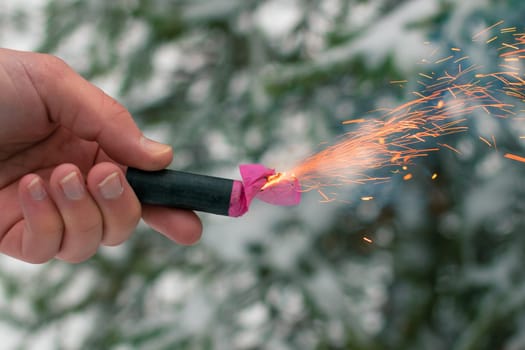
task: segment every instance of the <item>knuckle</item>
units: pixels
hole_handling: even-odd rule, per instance
[[[102,233],[103,229],[102,231],[103,226],[102,222],[99,217],[99,219],[98,220],[84,224],[83,226],[79,226],[75,231],[74,235],[76,236],[83,237],[96,237],[96,236],[100,237]]]
[[[61,238],[64,232],[64,227],[61,221],[55,220],[51,220],[48,222],[41,222],[39,228],[35,234],[43,238],[48,242],[55,242],[54,246],[47,244],[45,249],[42,249],[37,243],[33,242],[29,246],[25,245],[22,246],[22,260],[32,264],[42,264],[52,260],[60,249]]]
[[[58,57],[53,55],[47,54],[41,54],[38,61],[37,67],[40,68],[40,73],[58,78],[62,77],[67,74],[70,70],[69,66],[65,61]]]
[[[87,260],[93,256],[97,252],[100,242],[100,238],[102,234],[102,227],[101,222],[88,224],[83,227],[81,226],[75,229],[74,232],[67,233],[69,241],[63,246],[61,250],[56,256],[58,259],[71,263],[79,263]]]
[[[27,72],[31,77],[32,81],[36,84],[42,84],[45,80],[54,79],[61,79],[68,75],[71,70],[65,61],[56,56],[48,54],[32,54],[32,58],[26,66]]]

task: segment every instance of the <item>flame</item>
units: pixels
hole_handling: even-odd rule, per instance
[[[472,36],[474,41],[486,42],[492,46],[500,39],[507,36],[511,38],[509,42],[503,42],[497,50],[502,61],[501,70],[490,73],[482,73],[479,66],[467,63],[470,57],[464,56],[460,48],[454,47],[435,61],[423,60],[423,63],[455,65],[453,71],[445,70],[441,75],[435,72],[419,74],[422,90],[414,92],[414,99],[391,109],[384,109],[378,117],[354,118],[343,122],[344,125],[352,124],[357,128],[347,133],[335,143],[310,156],[291,170],[301,182],[303,191],[317,190],[326,202],[333,199],[320,189],[327,187],[338,187],[349,184],[377,183],[386,181],[419,158],[425,157],[434,152],[445,149],[459,154],[460,150],[445,142],[437,142],[444,136],[468,131],[467,119],[479,112],[498,118],[516,118],[517,111],[525,112],[524,108],[518,108],[516,104],[525,102],[525,79],[519,62],[525,58],[525,33],[518,33],[515,27],[501,28],[497,34],[493,33],[504,21],[500,21]],[[480,140],[497,151],[496,139],[493,135],[490,140],[481,136]],[[391,174],[380,176],[374,175],[378,169],[389,169]],[[525,158],[506,153],[505,157],[524,162]],[[512,103],[504,102],[496,96],[510,98]],[[403,176],[404,181],[412,179],[413,175],[409,173]],[[407,83],[405,79],[390,82],[397,84]],[[437,174],[432,174],[432,180],[437,179]],[[268,186],[274,180],[269,180]]]
[[[297,177],[292,173],[288,174],[287,172],[278,172],[273,175],[267,177],[267,181],[261,189],[261,191],[262,191],[278,184],[282,182],[294,182]]]

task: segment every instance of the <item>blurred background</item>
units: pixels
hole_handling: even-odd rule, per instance
[[[205,227],[202,241],[195,247],[179,247],[141,225],[131,240],[116,248],[104,248],[90,261],[75,266],[57,262],[35,266],[0,257],[0,332],[2,349],[403,349],[525,349],[525,164],[502,158],[504,151],[525,155],[524,125],[496,119],[467,121],[472,132],[448,137],[446,141],[462,152],[439,152],[418,162],[411,182],[394,180],[382,186],[356,186],[338,197],[345,202],[320,203],[319,194],[307,192],[300,207],[284,209],[256,203],[245,217],[234,219],[201,214]],[[441,48],[460,47],[477,63],[497,70],[497,53],[472,42],[472,35],[502,19],[507,27],[524,25],[525,2],[518,0],[172,0],[76,0],[3,0],[0,4],[0,45],[9,48],[47,52],[60,56],[76,70],[124,104],[149,136],[171,143],[176,150],[172,168],[238,179],[237,164],[256,161],[279,170],[289,169],[320,146],[346,132],[340,122],[381,107],[392,107],[413,99],[414,85],[396,86],[390,81],[416,79],[423,68],[419,63],[431,46]],[[499,150],[490,149],[477,138],[480,130],[497,137]],[[374,195],[374,201],[360,201],[361,195]],[[436,181],[428,181],[434,171],[440,174]]]

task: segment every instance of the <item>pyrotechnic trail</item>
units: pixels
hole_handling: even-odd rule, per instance
[[[427,156],[432,152],[446,149],[460,153],[457,149],[439,140],[444,136],[468,131],[467,122],[479,113],[486,113],[496,118],[517,119],[519,114],[525,112],[522,106],[525,101],[525,80],[522,69],[525,52],[525,33],[519,33],[516,27],[499,28],[503,26],[503,20],[473,35],[473,41],[484,41],[496,50],[500,58],[499,70],[494,72],[483,72],[483,67],[470,63],[472,59],[462,53],[460,48],[454,47],[437,59],[421,61],[434,68],[446,64],[452,68],[438,75],[434,69],[427,73],[420,73],[418,83],[423,88],[414,92],[415,98],[395,108],[383,111],[378,117],[361,117],[343,122],[343,124],[355,124],[356,129],[345,134],[335,143],[310,156],[287,173],[298,178],[304,191],[318,190],[324,201],[331,201],[335,199],[325,194],[325,188],[336,188],[350,184],[374,183],[387,181],[396,173],[404,174],[403,179],[408,180],[412,178],[412,174],[406,172],[408,166],[414,163],[416,159]],[[496,149],[497,145],[493,135],[490,140],[480,136],[481,141]],[[516,161],[525,162],[525,157],[505,153],[505,157]],[[396,84],[405,84],[407,80],[391,81]],[[375,175],[380,168],[386,176]],[[432,174],[432,180],[436,179],[438,174]],[[493,46],[498,42],[502,43],[498,46]]]

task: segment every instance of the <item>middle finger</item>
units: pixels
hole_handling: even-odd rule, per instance
[[[102,216],[98,207],[89,193],[86,189],[85,182],[79,170],[75,165],[69,164],[64,164],[57,167],[52,174],[50,181],[51,194],[62,217],[65,228],[60,250],[56,257],[69,262],[80,262],[85,260],[95,254],[101,241],[103,232],[103,227]]]

